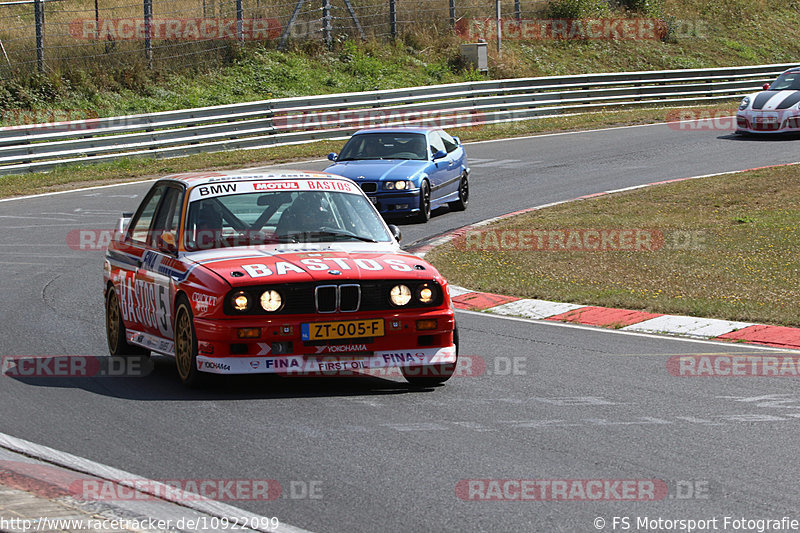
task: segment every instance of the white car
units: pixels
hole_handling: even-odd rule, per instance
[[[771,84],[764,84],[764,90],[744,97],[737,112],[737,134],[800,132],[800,68],[793,68],[783,73]]]

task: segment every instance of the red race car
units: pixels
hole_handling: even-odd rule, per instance
[[[410,383],[427,386],[445,382],[456,369],[458,336],[446,280],[429,263],[399,249],[400,229],[386,224],[360,188],[349,179],[318,172],[277,171],[273,172],[221,172],[173,175],[156,181],[134,214],[124,214],[105,256],[104,275],[107,339],[111,355],[149,355],[151,351],[175,357],[180,378],[187,385],[198,385],[209,374],[359,375],[397,366]]]

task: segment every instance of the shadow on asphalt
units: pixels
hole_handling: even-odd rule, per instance
[[[152,371],[147,375],[140,377],[38,377],[0,376],[0,379],[11,379],[27,385],[36,387],[81,389],[95,394],[122,399],[141,401],[176,401],[272,399],[393,395],[435,391],[436,387],[422,387],[410,385],[404,381],[395,381],[374,376],[288,377],[265,375],[210,376],[209,383],[201,388],[193,389],[185,387],[179,380],[174,360],[164,356],[154,356],[150,359],[153,363]]]
[[[386,217],[385,219],[388,224],[394,224],[400,226],[425,225],[425,223],[417,222],[410,218],[406,217]],[[449,207],[445,205],[437,208],[431,211],[431,218],[432,218],[451,212]]]
[[[723,140],[743,141],[752,142],[767,142],[790,141],[800,140],[800,133],[773,133],[751,134],[744,135],[731,133],[732,134],[721,135],[716,138]]]

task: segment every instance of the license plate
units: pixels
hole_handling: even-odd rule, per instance
[[[352,338],[377,337],[384,337],[384,323],[383,319],[373,319],[369,320],[343,321],[331,322],[307,323],[301,325],[302,340],[307,341]]]
[[[378,205],[378,201],[377,197],[368,197],[370,201],[372,204],[377,206]]]
[[[778,120],[777,114],[763,114],[754,116],[754,122],[758,124],[776,124]]]

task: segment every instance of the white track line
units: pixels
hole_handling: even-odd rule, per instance
[[[116,187],[127,185],[133,185],[147,183],[154,181],[159,178],[153,178],[153,179],[137,181],[129,181],[118,183],[74,189],[44,193],[0,199],[0,202],[6,202],[52,196],[73,193],[88,191],[107,188]]]
[[[737,343],[689,338],[676,336],[611,329],[587,325],[538,319],[531,319],[527,318],[494,314],[490,312],[456,309],[456,313],[461,313],[488,318],[523,322],[531,324],[570,328],[603,333],[643,337],[665,341],[665,340],[695,343],[708,344],[730,348],[737,347],[748,349],[797,354],[800,350],[795,350],[751,344]]]
[[[151,480],[74,455],[5,434],[0,433],[0,447],[52,464],[107,480],[172,503],[215,517],[242,518],[248,517],[249,523],[269,523],[258,521],[266,518],[220,502],[212,501],[193,501],[193,498],[171,499],[172,491],[164,484]],[[309,533],[308,531],[287,524],[281,523],[277,529],[247,527],[248,529],[266,532],[289,533]]]

